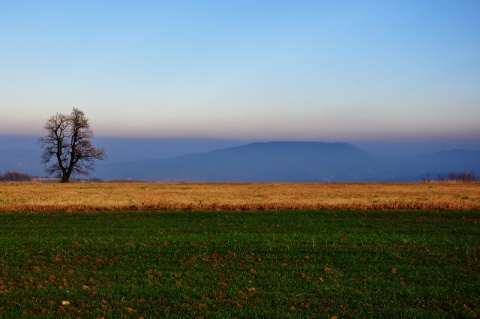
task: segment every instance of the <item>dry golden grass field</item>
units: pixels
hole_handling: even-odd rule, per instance
[[[132,210],[171,210],[236,211],[310,209],[350,209],[355,210],[382,209],[473,210],[480,210],[480,183],[465,184],[461,183],[71,183],[67,184],[53,183],[0,183],[0,212],[17,211],[109,211]]]

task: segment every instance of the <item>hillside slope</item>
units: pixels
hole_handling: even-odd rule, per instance
[[[282,181],[292,182],[299,181],[313,182],[336,181],[418,181],[424,173],[435,174],[455,170],[471,170],[480,171],[480,151],[448,151],[414,156],[396,157],[386,157],[376,156],[347,143],[295,142],[266,142],[264,143],[254,143],[242,146],[158,160],[151,160],[111,165],[98,170],[102,178],[127,178],[160,181],[231,181],[235,182],[250,181],[263,181],[267,182]]]

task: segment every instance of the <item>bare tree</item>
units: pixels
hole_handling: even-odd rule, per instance
[[[95,148],[89,140],[94,136],[88,120],[85,116],[84,112],[74,107],[70,115],[58,113],[47,120],[44,127],[47,132],[47,134],[39,139],[39,144],[44,150],[42,154],[42,161],[45,165],[46,172],[50,174],[57,174],[61,179],[62,183],[69,182],[71,175],[89,175],[89,172],[94,170],[94,160],[104,160],[106,156],[104,150]]]

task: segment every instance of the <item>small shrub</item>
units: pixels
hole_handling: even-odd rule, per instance
[[[438,174],[437,179],[439,181],[460,181],[464,183],[468,183],[478,181],[479,179],[476,175],[474,171],[472,171],[466,172],[462,171],[460,172],[450,172],[447,174]]]
[[[33,178],[34,177],[28,174],[17,172],[6,172],[5,174],[1,175],[0,176],[0,181],[31,181]]]

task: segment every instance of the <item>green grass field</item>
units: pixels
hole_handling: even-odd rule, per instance
[[[78,318],[333,318],[478,318],[480,314],[480,211],[427,212],[423,211],[286,211],[282,212],[119,212],[95,213],[0,213],[0,318],[38,317]]]

